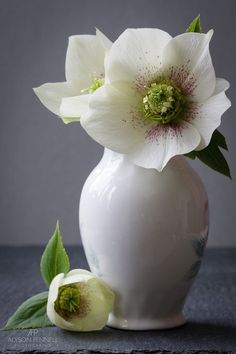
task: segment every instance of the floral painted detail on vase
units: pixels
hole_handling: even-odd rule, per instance
[[[207,240],[207,237],[201,237],[200,239],[196,239],[192,241],[193,250],[198,258],[198,260],[193,263],[187,275],[186,279],[188,280],[192,280],[197,274],[200,268],[201,262],[201,260],[203,256]]]
[[[201,262],[201,260],[196,260],[198,261],[194,262],[189,271],[187,275],[186,280],[192,280],[197,274],[200,268]]]
[[[192,242],[193,247],[195,252],[198,257],[202,258],[204,253],[205,248],[207,240],[207,238],[202,237],[202,238],[194,240]]]

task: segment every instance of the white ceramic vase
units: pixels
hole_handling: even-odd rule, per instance
[[[114,310],[109,317],[108,325],[117,328],[136,330],[161,329],[174,327],[182,325],[185,321],[182,313],[182,309],[193,280],[199,269],[208,234],[208,199],[203,185],[199,177],[187,162],[184,157],[178,156],[172,159],[161,173],[153,169],[145,169],[135,165],[123,155],[105,149],[104,155],[99,163],[89,176],[83,188],[80,203],[80,227],[82,240],[87,259],[92,272],[96,273],[115,291],[116,297]]]

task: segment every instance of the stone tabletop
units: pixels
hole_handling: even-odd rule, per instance
[[[202,266],[187,301],[184,311],[188,323],[181,328],[162,331],[139,331],[141,332],[118,330],[107,328],[100,332],[82,333],[70,333],[54,327],[44,329],[30,330],[0,331],[0,353],[63,353],[67,354],[80,353],[92,354],[99,353],[130,353],[134,354],[143,353],[236,353],[236,249],[207,249]],[[23,301],[27,298],[39,292],[46,290],[40,276],[39,263],[43,249],[39,247],[0,247],[0,282],[1,286],[0,297],[0,326],[2,327],[8,318]],[[82,248],[78,247],[67,247],[71,260],[71,268],[88,268]]]

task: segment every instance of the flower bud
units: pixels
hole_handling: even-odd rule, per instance
[[[72,331],[93,331],[102,329],[107,324],[108,316],[112,309],[114,301],[114,294],[104,282],[95,275],[88,271],[80,269],[74,269],[65,275],[62,273],[57,275],[50,284],[47,307],[47,314],[52,323],[61,328]]]

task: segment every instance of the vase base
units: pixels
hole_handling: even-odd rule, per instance
[[[174,316],[161,319],[149,319],[151,320],[145,319],[144,320],[138,319],[133,319],[129,320],[125,319],[121,319],[117,318],[111,314],[108,319],[107,326],[114,328],[126,330],[135,330],[139,331],[146,330],[158,330],[169,329],[182,326],[186,323],[186,321],[183,315],[179,314]]]

